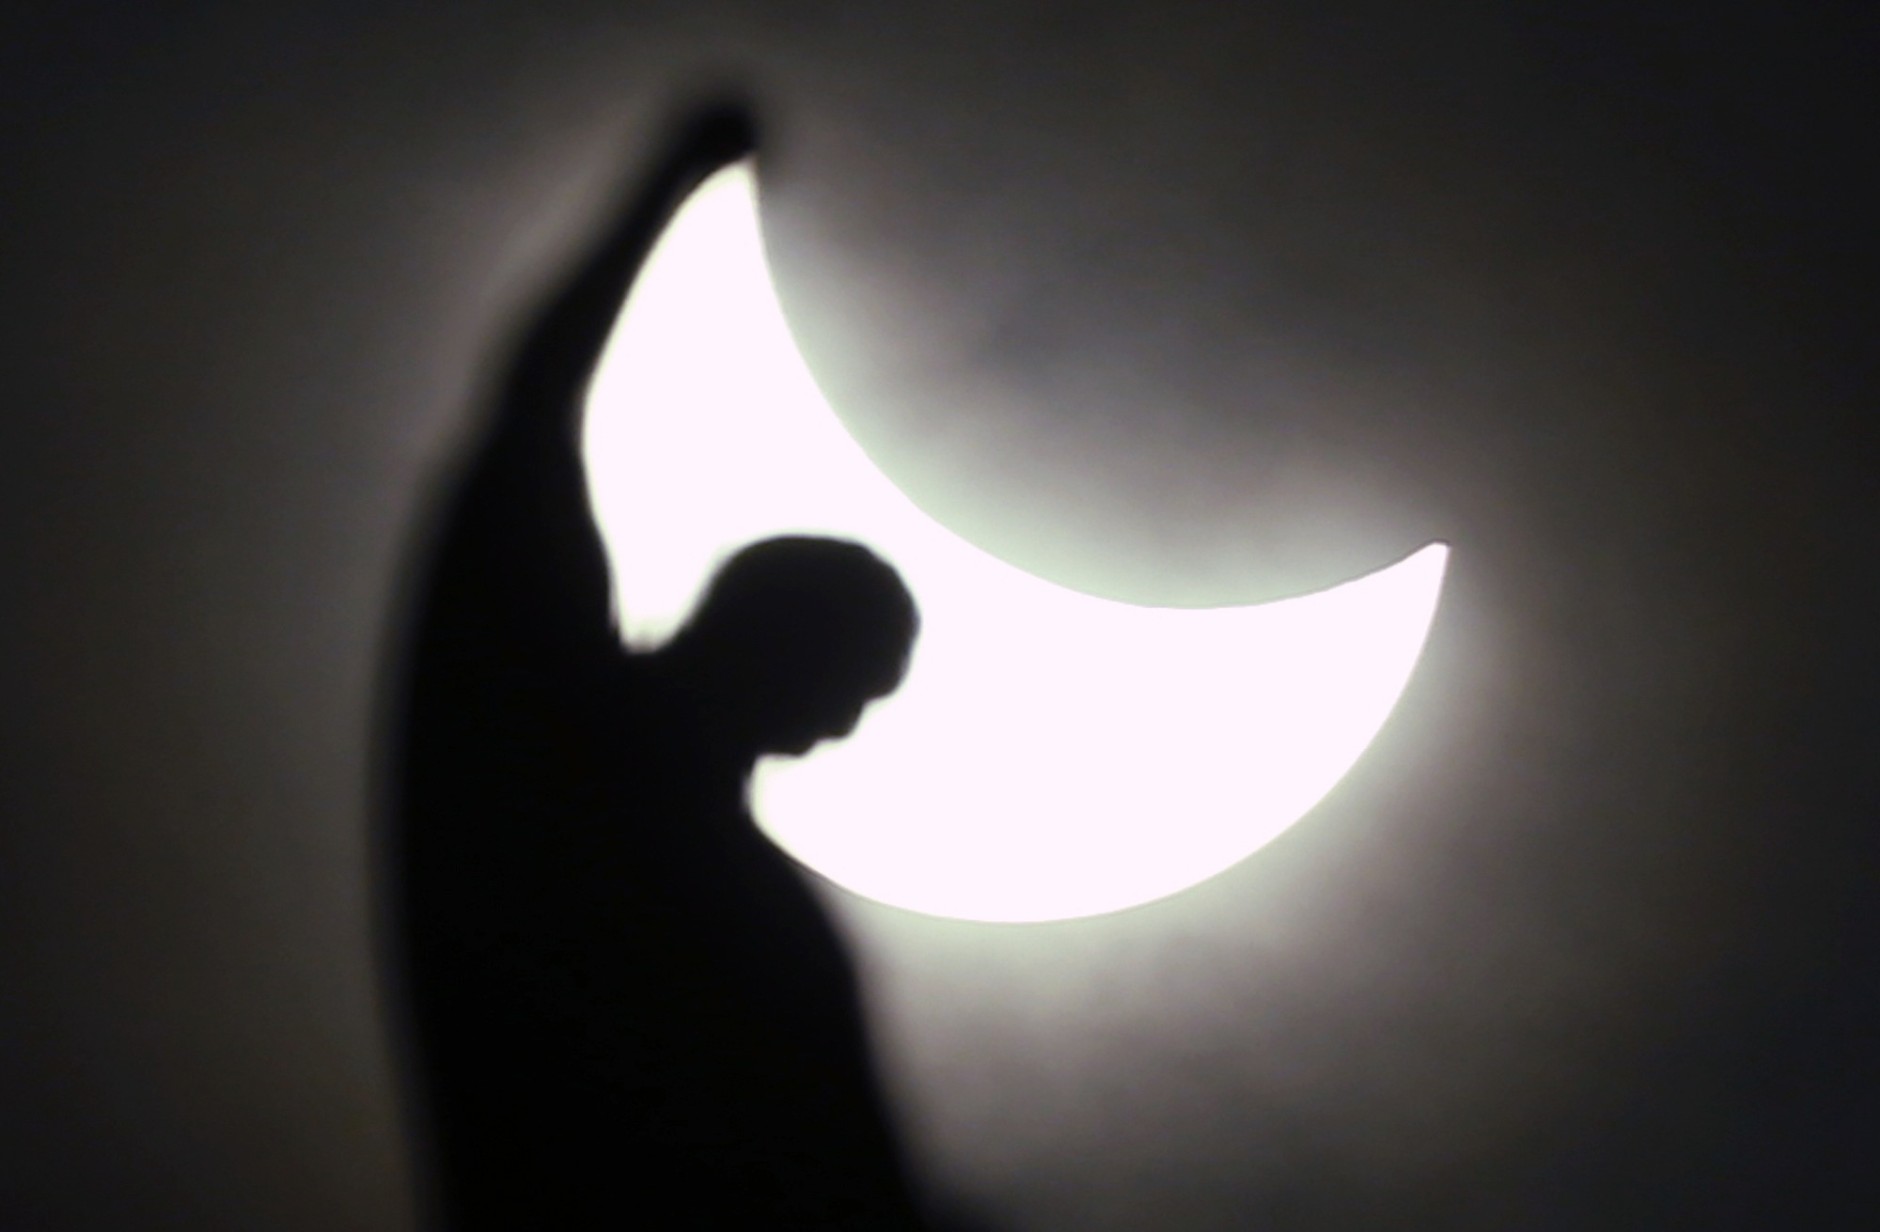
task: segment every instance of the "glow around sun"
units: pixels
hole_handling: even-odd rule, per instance
[[[630,648],[655,649],[683,623],[717,565],[744,544],[783,533],[821,534],[862,541],[898,567],[922,610],[922,630],[903,688],[869,708],[855,734],[796,758],[765,758],[752,780],[752,809],[772,839],[804,864],[859,895],[926,914],[989,921],[1038,921],[1107,913],[1179,892],[1243,860],[1304,816],[1347,772],[1385,722],[1416,664],[1435,612],[1448,550],[1435,543],[1388,568],[1323,592],[1256,606],[1188,610],[1130,605],[1066,589],[998,560],[932,520],[883,474],[838,420],[803,360],[776,298],[761,238],[754,169],[749,160],[717,171],[681,207],[638,276],[589,393],[585,445],[594,508],[612,561],[619,626]]]

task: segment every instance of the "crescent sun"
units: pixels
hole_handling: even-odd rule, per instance
[[[583,432],[593,508],[610,556],[620,632],[629,649],[654,650],[682,624],[718,564],[744,544],[781,534],[820,534],[863,541],[900,569],[922,612],[922,630],[902,689],[872,706],[853,736],[798,757],[764,759],[751,780],[752,811],[772,839],[803,864],[857,895],[921,913],[982,921],[1042,921],[1107,913],[1177,893],[1244,860],[1309,812],[1347,772],[1379,732],[1411,677],[1435,615],[1448,549],[1432,543],[1393,565],[1325,591],[1253,606],[1189,609],[1138,606],[1066,589],[994,557],[933,520],[880,471],[838,419],[801,356],[774,289],[762,239],[755,165],[749,158],[716,170],[681,204],[641,268],[590,388]]]

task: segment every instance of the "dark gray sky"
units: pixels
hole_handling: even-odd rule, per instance
[[[1280,843],[1188,896],[1103,920],[1010,931],[851,910],[896,1080],[930,1175],[1022,1230],[1844,1228],[1875,1204],[1874,768],[1873,257],[1864,169],[1874,28],[1853,6],[1200,4],[848,3],[13,4],[0,22],[0,341],[8,380],[0,480],[0,1227],[399,1230],[409,1181],[373,966],[373,861],[383,696],[411,563],[442,471],[470,440],[500,345],[605,204],[693,100],[735,87],[766,121],[770,232],[785,303],[850,425],[915,496],[978,542],[1052,578],[1153,602],[1213,602],[1286,594],[1369,570],[1434,537],[1453,544],[1451,583],[1425,663],[1391,726],[1333,798]]]

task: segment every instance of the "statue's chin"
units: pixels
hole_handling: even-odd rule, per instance
[[[847,720],[840,725],[794,736],[786,740],[775,742],[771,750],[775,755],[796,757],[804,755],[823,742],[842,739],[851,734],[856,726],[856,720]]]
[[[768,750],[769,755],[797,757],[807,753],[825,738],[822,733],[810,733],[777,740],[771,743]]]

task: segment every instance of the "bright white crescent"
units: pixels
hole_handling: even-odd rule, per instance
[[[931,519],[882,473],[838,420],[810,373],[781,311],[763,248],[754,171],[749,160],[717,171],[682,206],[649,256],[614,330],[588,398],[585,444],[595,512],[610,553],[622,636],[633,649],[655,649],[683,623],[716,566],[743,545],[782,533],[814,533],[863,541],[899,568],[922,611],[922,629],[903,688],[871,708],[853,736],[794,759],[766,758],[752,781],[752,809],[773,840],[805,864],[858,895],[923,913],[987,921],[1035,921],[1101,914],[1167,896],[1219,873],[1259,849],[1311,809],[1349,769],[1385,722],[1420,655],[1440,593],[1447,549],[1435,543],[1382,571],[1315,594],[1255,606],[1202,609],[1151,608],[1095,597],[1050,583],[989,555]]]

